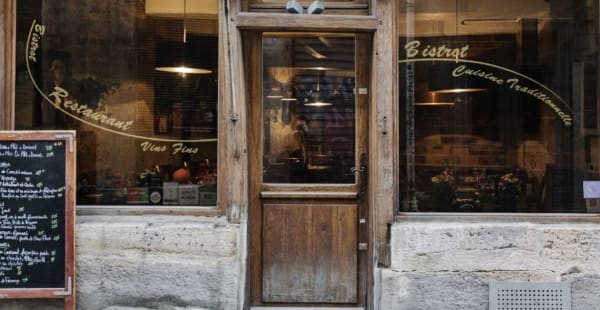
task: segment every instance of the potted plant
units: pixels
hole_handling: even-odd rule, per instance
[[[432,199],[434,204],[436,204],[436,207],[443,206],[450,206],[452,198],[453,187],[454,183],[454,177],[446,169],[443,172],[431,178],[432,186]]]
[[[509,211],[516,210],[517,206],[521,193],[522,182],[518,173],[516,172],[511,172],[501,176],[498,182],[498,195],[499,201],[501,205],[505,211]]]

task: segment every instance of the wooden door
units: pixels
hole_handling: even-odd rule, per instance
[[[253,305],[307,305],[364,306],[366,293],[367,255],[369,250],[368,207],[366,203],[367,175],[367,160],[368,68],[370,35],[340,34],[265,34],[248,34],[245,41],[250,115],[249,127],[250,207],[250,281],[251,301]]]

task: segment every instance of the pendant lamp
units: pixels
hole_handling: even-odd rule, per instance
[[[458,57],[455,62],[434,63],[432,68],[429,72],[429,91],[433,93],[443,94],[444,93],[452,93],[456,94],[461,93],[468,93],[485,91],[488,89],[474,85],[474,80],[471,76],[465,75],[459,77],[455,77],[451,74],[455,68],[460,65]],[[455,43],[459,35],[458,0],[455,0]]]
[[[420,96],[416,96],[414,104],[416,106],[451,106],[455,104],[453,101],[449,100],[446,98],[441,96],[438,93],[426,92],[425,94]]]
[[[332,106],[332,103],[323,101],[321,100],[320,81],[320,76],[317,72],[317,80],[316,97],[311,101],[305,102],[304,104],[305,106],[314,107],[321,107]]]
[[[212,70],[197,67],[192,65],[188,54],[187,35],[187,27],[186,23],[187,11],[187,0],[183,0],[183,30],[182,41],[177,48],[179,49],[179,56],[171,55],[165,55],[158,60],[159,63],[167,62],[166,64],[155,67],[156,71],[172,73],[177,73],[183,76],[190,74],[211,74]],[[171,59],[162,59],[166,57]],[[176,50],[174,54],[178,54]]]
[[[469,75],[466,74],[456,77],[452,74],[456,67],[460,66],[460,63],[448,62],[443,62],[441,63],[437,62],[432,64],[428,72],[429,73],[428,82],[428,91],[437,94],[450,94],[469,93],[486,91],[487,89],[477,85],[475,79]]]
[[[292,67],[273,66],[268,69],[270,77],[274,80],[270,84],[266,93],[266,97],[269,99],[279,99],[282,101],[297,101],[293,93],[293,89],[291,85],[294,71]]]

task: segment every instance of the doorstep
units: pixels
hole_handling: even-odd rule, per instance
[[[366,308],[362,307],[288,307],[283,306],[281,307],[251,307],[250,310],[363,310]]]

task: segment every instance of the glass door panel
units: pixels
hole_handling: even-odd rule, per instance
[[[262,73],[263,81],[262,101],[263,129],[263,183],[320,183],[351,184],[355,182],[356,143],[355,56],[355,36],[325,35],[307,35],[290,37],[267,36],[263,37]]]

